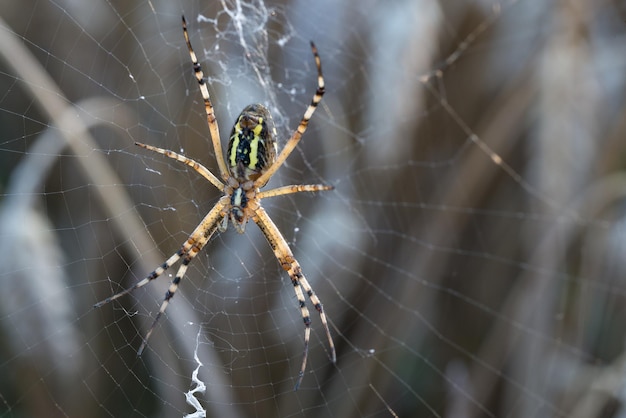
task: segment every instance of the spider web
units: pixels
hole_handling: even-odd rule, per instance
[[[142,1],[136,2],[8,1],[0,12],[0,251],[4,297],[0,305],[0,416],[298,416],[373,417],[624,416],[624,388],[624,189],[624,93],[623,8],[612,3],[577,0],[558,2],[508,1],[440,2],[432,0],[378,1]],[[262,203],[285,236],[329,316],[338,357],[332,365],[318,315],[313,311],[309,364],[299,391],[293,391],[302,356],[303,325],[291,284],[258,228],[251,223],[242,236],[231,230],[215,235],[193,262],[141,358],[135,354],[172,278],[170,274],[98,310],[91,305],[137,282],[174,253],[220,196],[208,182],[181,164],[133,146],[134,140],[181,152],[217,172],[204,110],[182,34],[180,13],[187,17],[191,40],[207,78],[224,142],[238,113],[246,104],[260,102],[270,107],[279,132],[279,148],[298,123],[315,90],[316,70],[307,42],[314,39],[321,56],[327,91],[300,145],[267,186],[320,183],[335,185],[335,191],[268,198]]]

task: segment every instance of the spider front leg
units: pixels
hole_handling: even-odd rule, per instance
[[[298,262],[294,257],[286,241],[278,229],[265,210],[260,206],[256,211],[253,219],[257,224],[265,236],[273,250],[276,257],[282,266],[288,273],[292,282],[300,308],[305,327],[304,344],[304,350],[302,364],[294,390],[298,389],[303,378],[308,357],[308,352],[310,336],[310,328],[311,320],[303,292],[305,292],[318,312],[328,340],[330,359],[334,364],[336,361],[336,353],[334,343],[328,325],[327,319],[321,302],[306,279]]]
[[[152,323],[137,352],[137,356],[141,355],[147,344],[148,340],[153,332],[160,318],[167,308],[170,300],[175,294],[178,289],[180,282],[186,273],[189,264],[203,248],[218,227],[215,223],[210,231],[207,231],[198,241],[193,244],[189,250],[184,254],[181,266],[179,268],[167,291],[166,291],[164,299],[157,314]]]
[[[185,247],[186,242],[181,248],[159,267],[153,271],[143,279],[132,286],[93,305],[96,309],[119,298],[139,288],[144,286],[161,275],[170,267],[178,261],[183,254],[187,251]]]
[[[138,350],[137,355],[141,355],[147,344],[148,340],[155,328],[158,321],[167,308],[169,302],[176,292],[180,282],[184,276],[189,264],[203,248],[216,230],[218,222],[225,216],[225,208],[228,204],[228,199],[222,198],[204,218],[177,252],[173,255],[164,263],[139,282],[129,288],[118,293],[95,304],[94,307],[98,308],[123,296],[139,288],[144,286],[153,280],[159,277],[182,257],[183,261],[169,287],[159,310]]]

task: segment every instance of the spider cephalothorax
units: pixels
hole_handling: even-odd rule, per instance
[[[259,191],[292,152],[306,130],[308,123],[324,93],[324,81],[321,68],[321,62],[315,45],[310,43],[317,69],[317,89],[299,125],[277,156],[276,133],[271,116],[267,108],[259,104],[248,105],[237,118],[230,137],[226,158],[224,158],[220,142],[219,129],[201,67],[191,45],[183,15],[183,32],[204,103],[211,138],[219,170],[219,178],[200,163],[172,151],[140,143],[135,145],[159,153],[186,164],[215,186],[223,195],[182,245],[180,249],[142,280],[129,288],[97,303],[97,308],[149,283],[182,258],[182,262],[166,293],[160,308],[137,353],[141,355],[158,321],[176,292],[189,264],[207,243],[216,230],[226,231],[229,220],[240,234],[244,232],[246,223],[250,220],[257,224],[265,236],[282,268],[287,271],[292,282],[305,327],[303,359],[295,388],[297,389],[303,377],[307,362],[311,320],[304,295],[306,294],[318,312],[328,340],[330,360],[336,362],[335,348],[322,304],[305,277],[299,264],[279,230],[261,205],[261,199],[300,192],[311,192],[331,190],[332,186],[320,185],[288,185],[265,191]]]

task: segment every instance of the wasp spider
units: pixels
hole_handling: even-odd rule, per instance
[[[209,128],[221,179],[200,163],[172,151],[140,143],[135,145],[159,153],[190,166],[224,194],[195,229],[177,252],[135,285],[96,304],[95,307],[100,307],[149,283],[182,258],[182,262],[166,293],[160,309],[136,354],[141,355],[158,321],[176,292],[189,264],[204,247],[216,230],[225,231],[230,221],[238,233],[242,234],[249,219],[259,226],[273,250],[276,258],[289,275],[294,288],[305,327],[303,358],[295,389],[299,387],[305,371],[307,361],[311,321],[304,294],[306,293],[319,315],[327,337],[332,362],[336,361],[335,349],[322,304],[305,277],[299,264],[278,228],[261,205],[261,199],[300,192],[313,192],[331,190],[333,186],[321,185],[290,185],[264,191],[259,191],[290,155],[305,132],[309,121],[324,93],[324,81],[321,68],[321,61],[315,46],[311,41],[311,46],[317,69],[317,90],[300,123],[280,153],[277,152],[276,131],[269,110],[261,104],[248,105],[239,115],[232,130],[225,160],[222,151],[218,126],[201,67],[191,45],[184,16],[182,20],[183,33],[203,99]]]

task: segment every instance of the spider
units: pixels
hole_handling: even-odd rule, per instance
[[[216,187],[223,195],[182,245],[179,250],[143,279],[130,287],[97,303],[94,307],[100,307],[142,287],[160,276],[170,267],[182,258],[182,262],[166,293],[160,308],[138,350],[137,355],[141,355],[160,318],[177,290],[190,262],[195,258],[216,231],[225,232],[230,222],[238,233],[244,233],[247,222],[251,220],[259,226],[283,269],[287,271],[293,285],[305,327],[303,357],[297,381],[294,389],[297,390],[303,378],[307,363],[311,320],[304,296],[305,292],[319,315],[328,340],[331,362],[336,363],[336,351],[322,304],[304,275],[300,266],[278,228],[261,205],[261,199],[301,192],[312,192],[332,190],[332,185],[290,185],[264,191],[260,190],[291,154],[305,132],[308,124],[325,91],[320,58],[316,47],[312,41],[311,46],[317,70],[317,89],[298,126],[286,143],[280,154],[277,153],[276,132],[269,110],[261,104],[252,104],[243,109],[233,126],[225,160],[221,149],[219,129],[202,70],[191,44],[184,15],[182,17],[183,33],[193,66],[193,70],[204,102],[208,125],[221,180],[203,165],[176,152],[136,142],[136,145],[186,164]]]

